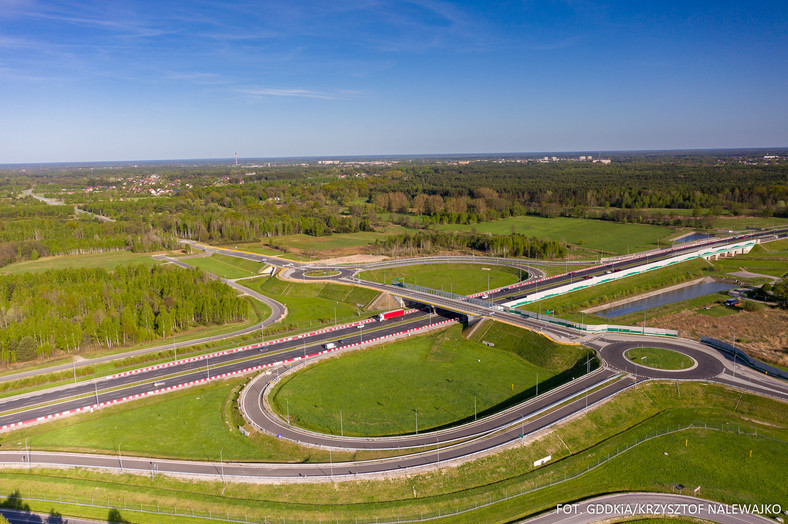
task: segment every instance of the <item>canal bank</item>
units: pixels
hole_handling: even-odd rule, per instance
[[[580,311],[586,314],[590,314],[613,309],[622,306],[646,299],[700,284],[709,284],[721,281],[710,277],[706,277],[685,282],[668,287],[641,294],[628,298],[606,303]],[[730,287],[734,287],[733,282]]]

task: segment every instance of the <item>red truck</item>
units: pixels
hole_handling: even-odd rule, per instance
[[[397,317],[402,316],[405,314],[404,310],[400,309],[401,310],[397,310],[379,314],[377,318],[380,321]]]

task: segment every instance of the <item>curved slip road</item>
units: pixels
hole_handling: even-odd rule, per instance
[[[545,411],[581,394],[588,390],[609,382],[620,374],[610,370],[601,368],[591,373],[583,376],[531,399],[500,412],[463,425],[440,430],[408,435],[384,437],[344,437],[313,432],[289,425],[285,421],[274,415],[262,406],[261,398],[270,380],[269,376],[259,376],[248,385],[241,397],[242,410],[247,419],[261,431],[303,444],[322,447],[361,450],[385,450],[415,448],[439,444],[455,443],[467,439],[481,438],[523,420],[537,416]]]
[[[393,437],[385,441],[385,447],[401,447],[395,443],[400,440],[407,445],[451,444],[447,447],[422,453],[385,460],[336,464],[249,464],[150,460],[142,458],[123,458],[108,456],[93,456],[53,453],[30,453],[16,452],[0,453],[4,462],[21,465],[31,462],[37,464],[81,466],[118,469],[122,467],[148,472],[212,476],[292,478],[301,477],[344,477],[404,470],[470,456],[487,451],[517,440],[519,436],[543,429],[602,401],[632,385],[631,380],[616,380],[581,398],[577,398],[546,412],[539,413],[539,409],[521,412],[521,418],[530,413],[536,419],[518,423],[510,418],[508,427],[503,423],[498,425],[500,431],[477,424],[436,433],[409,437]],[[742,380],[741,376],[735,378],[726,366],[720,376],[712,374],[716,369],[706,368],[717,364],[704,362],[688,372],[710,374],[716,381],[733,380]],[[545,331],[576,340],[580,338],[577,331],[557,326],[551,326]],[[755,381],[750,375],[749,384],[771,390],[775,385],[759,378]],[[317,436],[326,440],[315,444],[330,447],[337,447],[337,438],[324,435]],[[478,431],[466,433],[466,437],[444,438],[453,431],[463,431],[472,426]],[[502,313],[473,305],[477,308],[479,316],[495,317]],[[518,318],[520,324],[536,328],[544,327],[544,323]],[[596,338],[591,346],[597,345],[601,348],[616,341],[609,341],[605,338]],[[457,302],[468,312],[472,305],[464,302],[450,301],[450,306]],[[683,348],[688,341],[671,341]],[[633,337],[636,346],[644,338]],[[528,410],[535,405],[512,408]],[[672,372],[669,378],[684,378]],[[286,355],[298,355],[297,348]],[[350,283],[360,282],[355,279],[344,279]],[[381,449],[377,442],[372,449]],[[253,399],[260,399],[255,395],[248,395]],[[437,297],[429,296],[433,303]],[[301,436],[293,434],[294,440]],[[457,442],[456,438],[467,438]],[[352,445],[360,445],[354,441]]]
[[[681,516],[706,520],[723,524],[763,524],[775,521],[754,513],[752,508],[747,512],[742,511],[742,506],[724,504],[685,495],[661,493],[619,493],[597,497],[577,503],[560,505],[553,510],[540,516],[524,521],[530,524],[588,524],[616,519],[624,519],[631,520],[637,517],[656,517],[673,518]],[[754,510],[760,510],[756,504]]]
[[[467,441],[451,446],[421,453],[387,459],[356,462],[309,464],[281,464],[218,462],[203,462],[153,459],[124,456],[98,455],[29,451],[0,452],[0,463],[24,467],[30,466],[83,467],[140,472],[148,474],[166,473],[176,475],[189,475],[242,479],[266,478],[281,479],[316,478],[328,480],[334,478],[352,479],[358,476],[405,471],[425,466],[441,465],[447,461],[470,457],[519,440],[521,435],[527,435],[545,429],[566,418],[581,412],[606,399],[610,396],[631,386],[633,382],[626,380],[615,380],[592,392],[586,397],[573,400],[545,413],[533,420],[517,423],[483,438]]]

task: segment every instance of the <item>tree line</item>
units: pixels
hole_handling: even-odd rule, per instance
[[[54,352],[72,353],[95,349],[129,345],[166,337],[195,326],[222,324],[244,320],[247,314],[247,303],[223,283],[211,280],[201,271],[159,266],[148,267],[141,265],[119,266],[112,272],[102,268],[63,269],[34,273],[0,276],[0,362],[5,363],[48,357]]]
[[[567,254],[567,248],[565,244],[557,241],[545,240],[516,233],[508,235],[433,231],[426,230],[387,236],[383,239],[377,239],[374,244],[376,252],[385,253],[395,256],[400,255],[432,254],[442,251],[448,251],[469,250],[500,257],[557,258],[564,258]]]

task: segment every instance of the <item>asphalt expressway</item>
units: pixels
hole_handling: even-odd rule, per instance
[[[420,327],[457,316],[449,313],[442,315],[438,313],[431,315],[421,310],[402,317],[369,323],[360,329],[355,325],[294,340],[287,340],[274,344],[269,342],[262,348],[254,348],[199,360],[187,359],[170,366],[112,378],[105,378],[58,388],[52,388],[31,394],[9,397],[0,401],[0,427],[32,420],[80,408],[101,404],[167,387],[172,387],[257,366],[263,366],[316,353],[323,350],[322,344],[331,340],[347,339],[352,343]],[[157,382],[165,382],[164,386],[153,386]]]

